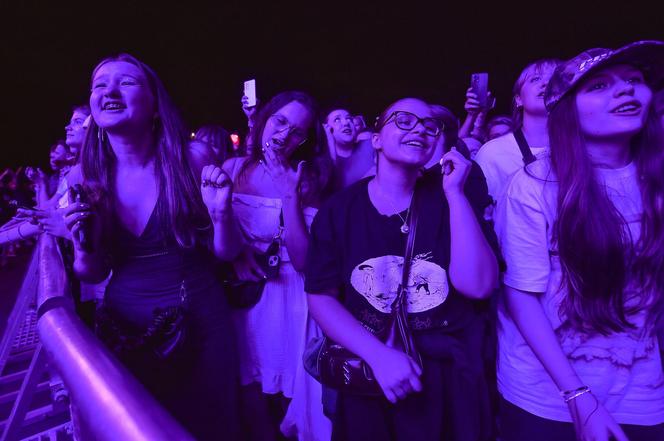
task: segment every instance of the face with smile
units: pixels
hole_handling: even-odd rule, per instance
[[[297,148],[306,142],[309,131],[313,123],[313,119],[311,111],[301,103],[297,101],[292,101],[279,109],[267,119],[261,138],[261,143],[263,148],[269,148],[285,158],[289,158]]]
[[[525,113],[536,115],[546,115],[547,113],[544,104],[544,93],[547,85],[555,69],[554,65],[547,64],[538,67],[532,66],[525,75],[523,84],[519,92],[514,98],[517,105],[523,107]]]
[[[652,97],[652,90],[645,84],[643,75],[640,70],[630,65],[620,64],[606,67],[592,74],[577,87],[575,97],[575,102],[582,134],[588,139],[609,139],[615,137],[633,136],[643,129]]]
[[[93,75],[90,99],[90,105],[93,117],[98,126],[110,132],[141,130],[152,130],[156,108],[155,98],[150,89],[147,78],[139,67],[131,63],[123,61],[109,61],[98,67]]]
[[[337,144],[345,145],[352,144],[355,140],[357,132],[353,119],[353,116],[347,110],[341,109],[331,111],[327,118],[327,123],[332,130],[332,136]]]
[[[439,120],[434,119],[430,106],[421,100],[410,98],[405,98],[393,104],[387,112],[388,118],[384,121],[380,132],[374,134],[372,140],[374,148],[379,151],[379,161],[386,161],[419,168],[425,165],[434,153],[435,146],[442,133]],[[437,126],[439,134],[432,133]],[[406,116],[407,120],[401,120],[402,115]],[[403,128],[413,126],[409,129]]]
[[[67,145],[72,149],[72,153],[76,153],[82,145],[84,141],[86,129],[84,125],[87,115],[77,110],[73,114],[69,123],[65,128]]]

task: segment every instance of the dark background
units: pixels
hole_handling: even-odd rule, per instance
[[[490,6],[470,1],[424,3],[401,0],[397,3],[336,1],[299,3],[280,1],[267,4],[244,1],[215,2],[211,4],[113,1],[72,3],[59,1],[0,0],[0,39],[3,107],[0,166],[46,165],[49,145],[62,136],[73,105],[87,101],[91,69],[102,57],[126,50],[153,67],[160,75],[191,128],[214,121],[230,129],[243,130],[245,123],[239,104],[244,79],[256,78],[258,95],[264,100],[278,91],[293,88],[309,91],[325,105],[337,100],[347,100],[370,120],[392,99],[414,94],[444,104],[462,117],[464,95],[472,72],[489,71],[490,86],[498,100],[498,112],[508,112],[511,87],[519,72],[528,62],[545,57],[568,58],[588,47],[616,47],[637,39],[664,39],[664,12],[660,1],[643,3],[626,0],[619,2],[493,2]]]

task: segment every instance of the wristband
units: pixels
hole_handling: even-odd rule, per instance
[[[586,393],[592,392],[589,387],[584,385],[576,389],[571,390],[561,391],[560,393],[566,404],[573,400]]]

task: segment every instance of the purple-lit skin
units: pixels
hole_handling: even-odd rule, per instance
[[[346,157],[350,156],[355,146],[355,142],[357,134],[357,130],[353,120],[353,116],[347,110],[341,109],[336,109],[329,113],[326,119],[325,129],[331,136],[327,138],[334,142],[330,144],[330,149],[334,148],[335,154],[339,156]]]
[[[261,196],[281,199],[283,204],[284,225],[288,233],[284,239],[293,267],[298,271],[304,270],[308,240],[308,234],[302,213],[298,188],[301,180],[304,163],[300,163],[294,171],[289,164],[289,159],[305,140],[309,129],[314,122],[311,114],[305,106],[297,101],[292,101],[281,108],[272,116],[266,122],[261,139],[261,146],[263,150],[263,161],[247,171],[247,178],[234,183],[236,192],[257,194]],[[253,256],[253,251],[247,247],[233,262],[235,270],[240,280],[258,280],[265,275]],[[223,168],[230,176],[237,158],[231,158],[224,163]]]
[[[510,132],[512,128],[508,125],[504,124],[497,124],[493,126],[492,126],[488,134],[488,139],[491,140],[504,135]]]
[[[356,134],[366,127],[363,116],[361,115],[357,115],[353,117],[353,124],[355,128]]]
[[[443,188],[448,202],[450,213],[451,243],[450,280],[460,293],[469,297],[488,297],[496,284],[498,271],[495,257],[484,237],[463,189],[471,164],[455,149],[443,155],[442,162],[453,168],[443,179]],[[325,295],[309,294],[308,298],[310,311],[327,336],[361,357],[370,365],[379,384],[388,400],[393,403],[422,388],[419,377],[422,373],[418,365],[404,353],[387,346],[366,330],[338,300],[338,292],[330,292]],[[368,186],[369,198],[378,212],[384,215],[391,215],[406,210],[409,206],[414,187],[422,166],[426,164],[433,154],[438,137],[426,134],[420,122],[410,130],[399,129],[391,118],[372,138],[372,143],[378,154],[377,174]],[[407,98],[394,103],[386,112],[401,111],[411,112],[420,118],[433,117],[428,104],[417,99]]]
[[[66,161],[68,154],[67,148],[63,145],[60,144],[54,149],[50,152],[50,165],[53,170],[56,171],[60,170],[62,168],[62,164]]]
[[[576,98],[576,105],[582,131],[587,143],[613,143],[630,139],[642,129],[646,120],[650,103],[652,99],[652,92],[645,82],[642,73],[637,69],[628,65],[615,65],[599,71],[588,78],[579,86]]]
[[[93,117],[98,126],[106,130],[110,133],[125,133],[130,134],[151,132],[152,122],[156,112],[155,100],[150,91],[143,74],[138,67],[128,62],[118,61],[107,63],[99,67],[92,82],[92,89],[90,97],[90,104]]]
[[[385,167],[398,169],[407,168],[418,168],[424,166],[433,155],[438,136],[427,135],[419,122],[412,130],[408,131],[397,128],[393,117],[379,132],[373,135],[372,140],[373,146],[378,152],[378,168]],[[433,114],[427,104],[419,100],[413,99],[405,99],[400,101],[392,108],[390,113],[394,111],[408,111],[422,118],[432,118]]]
[[[526,114],[530,114],[536,116],[546,116],[547,113],[544,104],[544,92],[554,70],[553,65],[548,67],[539,69],[537,71],[533,68],[526,76],[526,80],[515,98],[517,105],[523,106],[524,114],[524,119]]]
[[[144,230],[157,201],[159,194],[155,165],[156,141],[153,129],[157,115],[156,100],[142,71],[134,64],[123,61],[109,61],[98,67],[92,80],[90,103],[92,117],[107,138],[116,158],[115,173],[114,203],[116,216],[126,229],[138,237]],[[109,269],[98,246],[94,247],[95,253],[87,253],[81,249],[77,239],[81,220],[88,218],[93,242],[99,244],[101,229],[100,223],[86,204],[74,203],[65,208],[65,223],[72,233],[76,257],[74,267],[77,274],[81,279],[97,282],[107,276]],[[217,257],[224,259],[235,253],[227,243],[237,240],[223,240],[236,231],[229,215],[230,205],[230,192],[228,187],[210,187],[202,188],[203,201],[206,205],[213,224],[213,250]],[[218,168],[203,168],[203,178],[210,180],[213,176],[215,185],[224,182],[224,173]]]
[[[262,148],[273,150],[278,157],[284,159],[290,157],[293,153],[306,138],[307,130],[311,123],[311,116],[306,108],[300,102],[294,101],[279,109],[273,116],[269,118],[265,126],[262,137]],[[283,124],[287,125],[282,127]]]
[[[575,100],[581,131],[589,157],[596,166],[610,168],[622,168],[630,162],[630,140],[643,129],[652,96],[651,90],[644,82],[642,73],[630,65],[613,65],[597,71],[582,82],[575,91]],[[531,293],[505,286],[506,306],[520,332],[560,390],[574,390],[583,384],[563,351],[538,299],[542,293]],[[569,408],[579,439],[609,439],[610,434],[619,440],[627,440],[626,436],[614,418],[592,394],[586,393],[569,402]]]
[[[87,117],[83,112],[75,111],[72,116],[69,123],[65,126],[66,142],[69,147],[72,154],[76,155],[78,151],[81,147],[84,141],[85,133],[86,129],[83,125]]]

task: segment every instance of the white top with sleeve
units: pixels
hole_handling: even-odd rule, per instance
[[[506,286],[536,294],[565,354],[583,383],[588,386],[618,422],[622,424],[653,425],[664,422],[664,378],[656,334],[646,323],[647,311],[641,311],[628,318],[637,328],[605,336],[598,333],[573,328],[558,307],[567,290],[561,286],[561,267],[552,239],[553,226],[557,216],[556,210],[557,182],[551,171],[548,158],[541,158],[529,166],[515,173],[498,205],[496,219],[496,228],[507,267],[503,280]],[[498,310],[499,328],[498,387],[503,397],[513,404],[535,415],[551,420],[571,422],[569,411],[552,379],[532,351],[509,316],[501,299]],[[639,239],[642,205],[635,164],[631,164],[620,169],[595,169],[596,177],[604,186],[611,201],[624,218],[635,242]],[[638,298],[639,292],[634,286],[627,286],[625,298]]]
[[[517,171],[523,168],[524,164],[522,155],[513,133],[510,132],[502,136],[489,141],[482,146],[475,157],[475,160],[481,168],[485,176],[489,193],[495,201],[498,201],[506,187],[511,176]],[[540,157],[548,151],[548,147],[536,146],[531,146],[531,151],[535,157]]]

